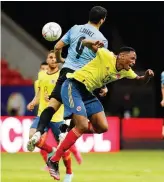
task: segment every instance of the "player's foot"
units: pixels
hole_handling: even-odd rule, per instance
[[[35,148],[35,144],[40,140],[41,134],[40,132],[36,132],[28,142],[27,145],[27,149],[32,152]]]
[[[52,177],[57,180],[60,180],[59,166],[59,162],[57,161],[58,162],[53,162],[49,159],[48,158],[47,164],[49,168],[49,172]]]
[[[72,182],[73,174],[66,174],[63,182]]]

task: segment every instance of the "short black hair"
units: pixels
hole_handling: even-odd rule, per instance
[[[43,65],[48,65],[46,61],[45,61],[41,63],[40,66],[41,67]]]
[[[106,19],[105,18],[107,15],[107,10],[103,7],[99,6],[95,6],[90,10],[89,17],[89,21],[96,24],[100,22],[99,21],[102,19]]]
[[[136,52],[134,48],[125,46],[123,47],[121,47],[118,52],[118,54],[122,53],[123,52],[128,52],[132,51]]]

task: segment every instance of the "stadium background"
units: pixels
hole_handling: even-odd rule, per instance
[[[89,135],[82,138],[78,145],[82,152],[88,152],[83,154],[84,160],[84,164],[78,166],[74,161],[75,176],[74,181],[83,182],[104,180],[109,181],[113,180],[117,182],[134,182],[139,180],[147,182],[164,181],[164,158],[162,150],[164,149],[164,143],[163,139],[164,135],[163,124],[164,109],[160,107],[161,95],[160,73],[164,70],[163,55],[163,43],[164,21],[163,2],[2,2],[1,7],[2,11],[1,30],[1,113],[1,149],[6,152],[2,154],[2,181],[8,182],[11,181],[18,182],[20,181],[29,182],[53,181],[46,172],[39,171],[40,166],[44,164],[38,153],[31,154],[17,153],[21,151],[26,151],[26,144],[28,136],[28,131],[31,121],[31,116],[35,116],[35,112],[31,113],[26,111],[26,104],[33,98],[33,82],[36,78],[40,63],[45,60],[47,51],[53,48],[54,44],[46,41],[42,38],[41,31],[44,24],[51,21],[58,22],[61,26],[64,34],[69,28],[75,24],[83,24],[87,22],[89,9],[96,5],[104,6],[108,11],[108,15],[105,24],[102,26],[101,31],[109,41],[109,49],[115,52],[123,45],[132,46],[137,52],[137,62],[135,70],[138,74],[143,74],[146,69],[150,68],[154,70],[155,76],[148,84],[141,87],[131,81],[124,80],[108,85],[109,92],[106,98],[100,98],[104,106],[106,114],[109,118],[110,130],[106,135],[96,136]],[[96,159],[98,166],[92,166]],[[63,55],[66,56],[67,50],[66,48]],[[117,153],[111,153],[111,151],[120,151]],[[146,151],[139,151],[139,149],[146,149]],[[63,166],[61,167],[62,173],[64,172]],[[10,175],[7,174],[10,169]]]

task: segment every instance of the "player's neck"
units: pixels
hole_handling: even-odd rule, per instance
[[[53,74],[59,71],[59,68],[57,67],[55,68],[49,68],[47,72],[47,74],[51,75],[52,74]]]
[[[100,26],[100,25],[92,23],[90,21],[87,23],[93,26],[99,30]]]
[[[116,60],[116,66],[115,64],[116,69],[118,72],[122,70],[123,68],[122,64],[119,63],[117,59]]]

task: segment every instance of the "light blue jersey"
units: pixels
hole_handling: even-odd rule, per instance
[[[67,45],[69,44],[70,46],[68,50],[68,54],[66,59],[65,60],[65,64],[64,62],[63,68],[69,68],[73,70],[75,70],[79,69],[89,62],[92,59],[96,57],[96,54],[86,47],[83,46],[81,42],[83,39],[98,40],[103,41],[106,49],[108,46],[108,42],[107,40],[99,30],[93,26],[89,24],[85,24],[83,25],[76,25],[71,28],[61,39],[61,41],[62,41]]]
[[[164,70],[161,74],[161,83],[163,87],[164,85]]]

